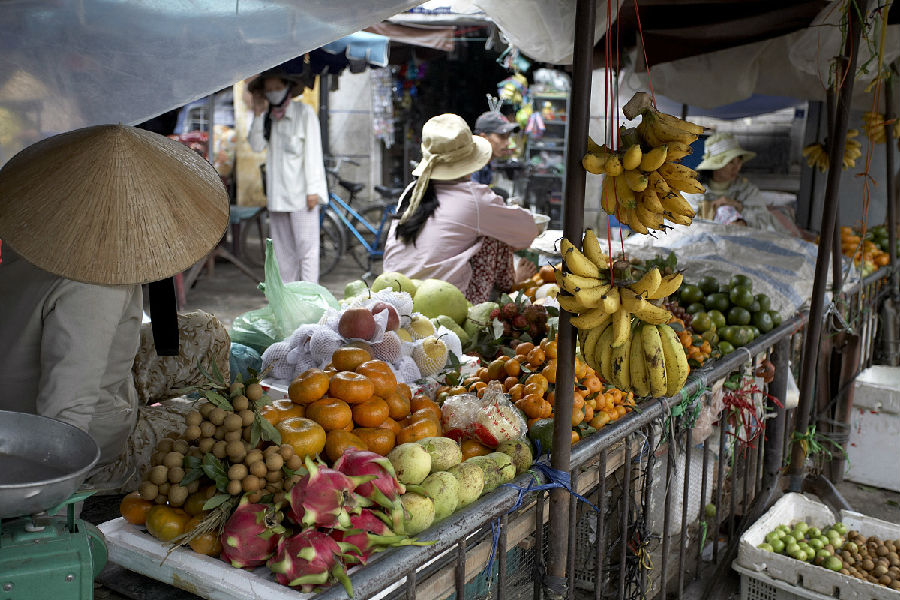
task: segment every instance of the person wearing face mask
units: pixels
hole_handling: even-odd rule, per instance
[[[290,76],[278,70],[270,70],[261,75],[247,86],[252,95],[254,116],[248,135],[249,146],[257,153],[266,148],[266,192],[271,235],[281,277],[284,282],[301,280],[318,283],[319,271],[319,205],[327,202],[328,195],[319,124],[315,111],[304,102],[292,102],[292,97],[298,95],[302,89]]]

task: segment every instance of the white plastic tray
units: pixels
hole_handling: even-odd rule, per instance
[[[741,536],[736,564],[748,570],[763,573],[772,578],[803,590],[807,590],[835,598],[845,599],[900,600],[900,592],[785,556],[757,548],[764,540],[766,535],[780,524],[791,525],[802,520],[815,527],[822,528],[829,526],[839,519],[850,530],[856,530],[867,536],[876,535],[881,539],[900,539],[900,525],[894,524],[850,511],[842,511],[837,519],[830,509],[822,503],[800,494],[789,493],[784,496]]]

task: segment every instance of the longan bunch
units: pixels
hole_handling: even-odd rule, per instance
[[[299,469],[303,464],[301,457],[297,456],[290,445],[286,444],[281,446],[271,445],[263,450],[253,449],[246,454],[241,461],[233,462],[227,471],[228,483],[225,491],[232,495],[247,493],[249,502],[258,502],[264,495],[272,494],[274,503],[283,502],[285,493],[301,477],[297,474],[287,479],[282,467],[286,467],[292,471]]]
[[[883,542],[878,538],[874,536],[865,537],[855,531],[849,531],[848,540],[844,545],[840,553],[844,566],[841,572],[875,584],[882,585],[900,591],[900,544],[900,540],[888,540]]]
[[[144,475],[144,479],[138,489],[142,498],[160,504],[169,504],[175,507],[182,506],[190,494],[197,492],[200,486],[200,481],[195,481],[186,486],[179,485],[185,475],[183,465],[185,456],[202,456],[199,452],[199,448],[190,446],[186,440],[167,437],[158,442],[156,450],[151,459],[151,467]]]

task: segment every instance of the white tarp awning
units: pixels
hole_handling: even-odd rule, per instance
[[[0,166],[23,147],[55,133],[101,123],[136,123],[195,100],[270,67],[371,25],[418,4],[417,0],[253,0],[6,0],[0,13]]]

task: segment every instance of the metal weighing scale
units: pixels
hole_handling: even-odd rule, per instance
[[[0,600],[88,600],[93,598],[93,579],[106,565],[107,551],[102,534],[95,526],[75,518],[75,504],[89,496],[91,492],[75,493],[99,458],[100,449],[88,434],[71,425],[49,418],[23,413],[0,411]],[[60,514],[65,507],[66,516]]]

